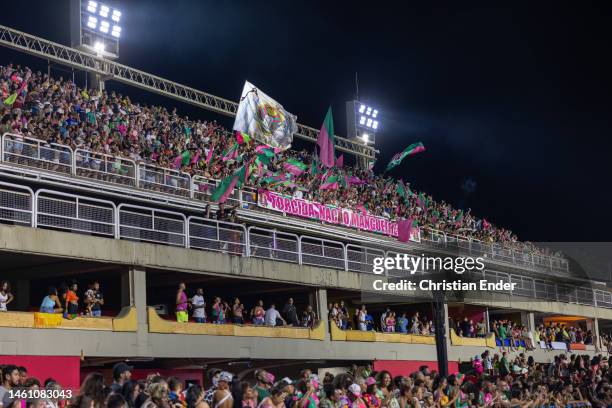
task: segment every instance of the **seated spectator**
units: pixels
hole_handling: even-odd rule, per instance
[[[63,310],[58,295],[57,289],[54,287],[50,287],[48,290],[48,294],[43,299],[39,311],[42,313],[61,313]]]
[[[280,326],[287,325],[287,322],[283,318],[279,312],[275,309],[275,305],[276,304],[272,303],[265,313],[265,324],[272,327],[276,326]]]

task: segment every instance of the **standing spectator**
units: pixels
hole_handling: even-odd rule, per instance
[[[12,295],[10,285],[8,281],[3,281],[0,286],[0,311],[7,311],[7,305],[10,303],[14,300],[14,296]]]
[[[273,327],[278,325],[283,326],[281,325],[286,325],[287,323],[283,318],[279,312],[275,309],[275,305],[273,302],[265,313],[265,325]]]
[[[213,408],[231,408],[233,405],[233,397],[229,389],[231,383],[233,378],[232,374],[224,371],[220,373],[218,381],[218,385],[217,389],[213,395]]]
[[[285,317],[287,324],[291,325],[292,326],[297,326],[299,325],[296,306],[295,306],[293,298],[289,298],[283,309],[283,314]]]
[[[312,329],[314,326],[316,322],[316,314],[313,309],[311,305],[308,305],[306,309],[303,313],[302,322],[302,326],[305,327]]]
[[[185,399],[187,408],[211,408],[205,400],[204,402],[204,393],[201,387],[196,384],[192,384],[186,391]]]
[[[94,372],[87,375],[81,386],[79,393],[74,400],[72,407],[92,407],[96,408],[105,406],[104,378],[102,374],[97,372]]]
[[[13,401],[10,397],[10,390],[19,386],[20,384],[20,380],[18,367],[14,365],[8,365],[3,367],[2,368],[2,383],[0,386],[0,401],[4,408],[8,407]]]
[[[48,290],[48,295],[44,297],[39,310],[42,313],[61,313],[63,310],[58,295],[57,289],[54,287],[50,287]]]
[[[239,298],[235,298],[232,308],[233,323],[236,324],[243,324],[244,322],[244,305],[241,303]]]
[[[203,294],[203,288],[197,288],[196,293],[191,299],[192,311],[193,318],[196,323],[206,323],[206,318],[205,307],[206,305]]]
[[[404,312],[397,320],[397,331],[401,333],[406,334],[408,331],[408,321],[406,313]]]
[[[357,314],[357,325],[359,330],[362,331],[366,331],[368,330],[366,318],[367,318],[367,312],[366,305],[362,305],[360,309]]]
[[[177,322],[182,323],[188,323],[188,316],[187,312],[188,306],[188,299],[186,293],[185,294],[186,286],[182,281],[179,285],[176,295],[175,300],[176,316]]]
[[[98,281],[94,281],[90,286],[90,289],[86,292],[85,299],[89,310],[92,317],[102,317],[102,312],[101,308],[104,303],[104,298],[102,293],[100,290],[100,285]]]
[[[65,318],[72,319],[77,317],[79,310],[79,303],[78,305],[79,298],[76,293],[77,289],[78,289],[78,285],[76,281],[72,281],[72,283],[66,292],[65,297]]]
[[[383,312],[380,319],[381,331],[386,332],[387,316],[391,313],[391,309],[388,307],[386,307],[385,312]]]
[[[225,319],[225,315],[224,313],[225,309],[221,301],[221,297],[215,297],[213,301],[212,310],[212,323],[219,324],[223,324]]]
[[[19,382],[22,387],[26,382],[28,379],[28,372],[27,368],[23,366],[19,366],[18,368],[19,372]]]
[[[130,380],[133,367],[128,365],[124,362],[120,362],[115,364],[113,368],[113,382],[111,386],[110,385],[111,392],[120,393],[124,384]]]
[[[257,304],[256,305],[251,311],[251,315],[252,323],[255,325],[261,325],[265,324],[265,310],[263,306],[263,300],[258,300]]]
[[[343,330],[347,330],[349,325],[350,319],[350,312],[346,305],[343,299],[340,303],[340,311],[342,315],[343,322],[342,323],[342,328]]]

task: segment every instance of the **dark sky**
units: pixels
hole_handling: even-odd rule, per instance
[[[471,207],[474,213],[518,233],[521,238],[534,241],[609,241],[612,228],[611,138],[611,7],[605,3],[573,2],[572,7],[555,2],[529,2],[508,6],[471,2],[471,6],[437,2],[434,8],[411,2],[217,1],[164,1],[126,0],[114,2],[123,10],[123,35],[119,62],[237,101],[245,79],[253,82],[295,114],[300,122],[319,128],[328,105],[334,108],[337,134],[345,135],[344,103],[354,96],[354,74],[359,73],[361,98],[380,108],[382,126],[376,147],[382,152],[376,169],[381,172],[392,155],[414,141],[422,141],[429,150],[407,160],[391,174],[411,182],[415,188],[458,206]],[[68,0],[26,2],[5,2],[0,13],[0,23],[68,45]],[[133,89],[118,86],[136,100],[178,106],[181,113],[217,120],[216,115]],[[11,61],[34,65],[37,60],[0,48],[1,64]],[[471,178],[476,182],[476,190],[466,195],[461,184]]]

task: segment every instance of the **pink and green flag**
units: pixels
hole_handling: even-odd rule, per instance
[[[236,186],[237,187],[240,188],[244,183],[247,177],[247,170],[248,164],[245,164],[234,174],[225,178],[221,182],[216,188],[211,197],[214,202],[224,203],[231,194]]]
[[[191,159],[191,153],[189,150],[185,150],[181,155],[177,156],[174,160],[174,169],[178,169],[189,164]]]
[[[238,151],[239,145],[235,142],[229,149],[223,152],[222,157],[222,161],[233,160],[235,160],[238,156]]]
[[[423,143],[419,142],[410,145],[405,149],[401,152],[394,155],[392,159],[386,167],[385,172],[389,171],[399,165],[405,157],[406,157],[425,151],[425,147],[424,147]]]
[[[322,165],[326,167],[333,167],[335,163],[335,141],[333,119],[331,105],[328,110],[318,136],[317,141],[319,148],[319,155]]]
[[[319,188],[322,190],[334,190],[338,189],[338,184],[339,177],[335,175],[334,175],[327,177],[324,183],[323,182]]]
[[[299,160],[294,158],[289,158],[284,165],[284,169],[290,173],[297,176],[303,173],[308,167],[308,166]]]
[[[208,151],[207,156],[205,161],[207,165],[209,165],[212,159],[214,150],[214,145],[211,145],[210,149]]]
[[[249,135],[240,131],[236,131],[236,139],[238,144],[240,145],[247,144],[250,142],[251,138]]]

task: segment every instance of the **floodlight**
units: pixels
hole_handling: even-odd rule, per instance
[[[365,109],[366,109],[365,105],[361,105],[359,109],[359,113],[364,113]]]
[[[97,25],[97,18],[92,16],[89,16],[87,23],[87,26],[90,28],[95,29]]]
[[[109,22],[104,20],[100,22],[100,31],[104,33],[108,33],[110,26]]]
[[[99,53],[103,53],[105,49],[104,43],[100,42],[96,42],[94,46],[94,49]]]
[[[120,11],[115,9],[112,13],[111,19],[116,22],[119,22],[121,16],[121,12]]]
[[[376,143],[377,132],[380,130],[379,111],[372,106],[357,100],[353,100],[346,103],[347,133],[348,137],[356,141],[361,144],[365,143],[370,146],[375,145]]]
[[[369,135],[367,133],[363,133],[362,138],[363,142],[367,144],[369,141]]]
[[[373,110],[372,115],[373,118],[376,118],[378,113],[378,112],[377,110]]]
[[[371,127],[372,123],[372,119],[370,118],[368,118],[366,124],[367,127]]]
[[[91,13],[95,13],[97,8],[97,3],[94,1],[90,1],[88,2],[87,11]]]
[[[121,29],[122,28],[116,25],[112,27],[112,30],[111,35],[118,38],[120,37]]]
[[[364,125],[366,121],[366,117],[365,116],[361,116],[360,120],[359,124],[360,122],[360,125]]]
[[[376,130],[378,127],[378,121],[373,121],[372,128]]]
[[[105,18],[107,18],[109,13],[110,9],[109,7],[105,5],[101,5],[99,15]]]
[[[371,107],[367,107],[366,114],[366,115],[370,115],[372,110],[372,109]]]

